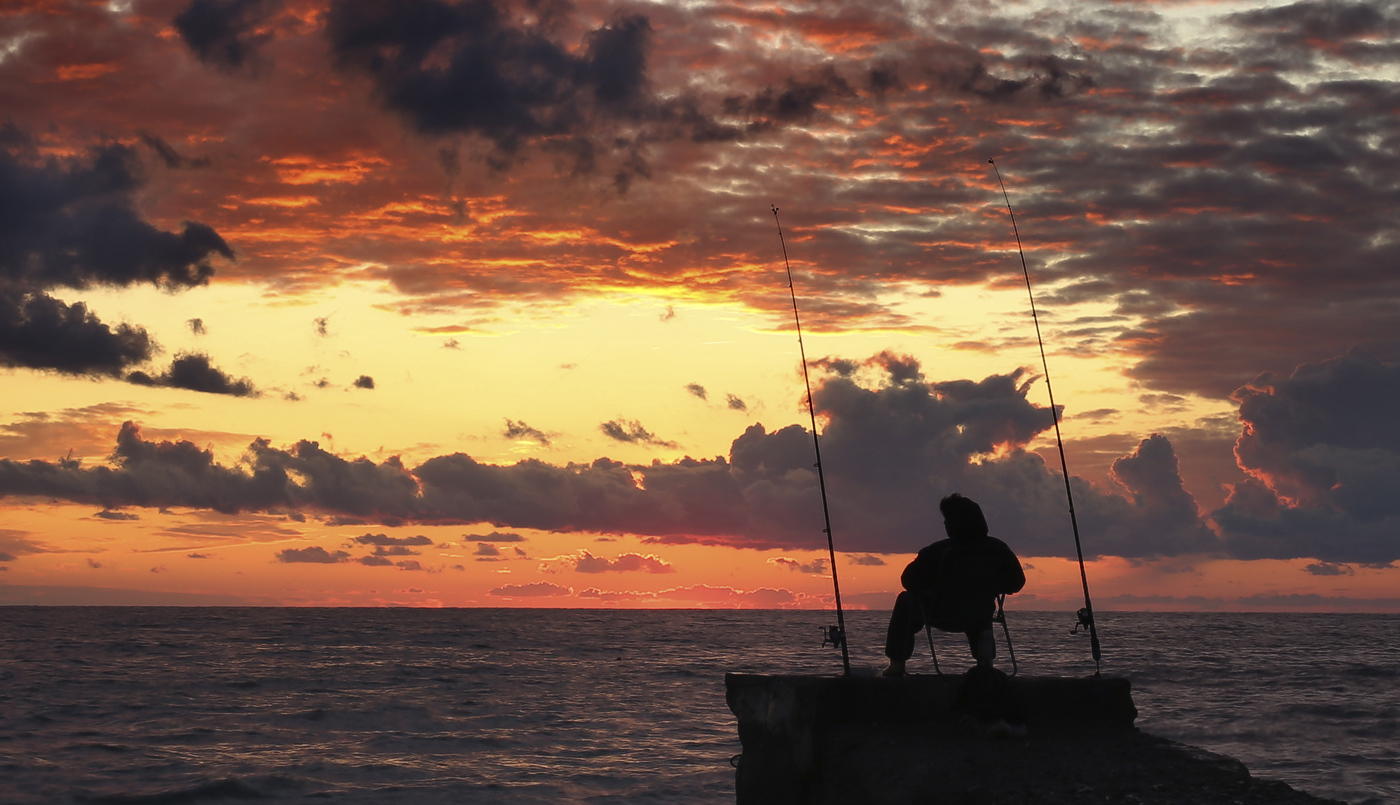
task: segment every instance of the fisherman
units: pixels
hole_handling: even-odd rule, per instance
[[[1020,592],[1027,578],[1015,553],[1003,542],[988,535],[989,529],[980,505],[956,492],[939,501],[947,537],[922,549],[900,576],[904,590],[897,598],[888,628],[885,652],[890,661],[882,676],[904,676],[906,661],[912,656],[916,634],[928,625],[943,631],[964,631],[977,666],[990,668],[996,652],[992,624],[998,595]]]

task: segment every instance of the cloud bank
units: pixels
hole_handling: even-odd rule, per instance
[[[378,523],[479,523],[546,530],[637,534],[659,543],[704,543],[760,548],[820,548],[824,543],[810,432],[796,425],[770,432],[756,423],[734,440],[728,456],[632,466],[601,457],[590,464],[553,465],[533,459],[510,465],[485,465],[462,453],[438,456],[410,469],[395,458],[380,463],[334,456],[308,440],[283,451],[260,439],[251,444],[240,467],[225,467],[189,442],[150,442],[129,422],[121,430],[111,466],[84,468],[76,461],[0,461],[0,494],[45,496],[105,507],[194,507],[226,512],[291,510]],[[1114,490],[1071,479],[1085,553],[1139,558],[1202,553],[1248,558],[1313,558],[1330,562],[1386,563],[1400,558],[1396,532],[1400,453],[1383,401],[1400,380],[1400,370],[1359,353],[1301,368],[1287,379],[1264,376],[1239,392],[1244,429],[1236,449],[1252,479],[1236,487],[1225,507],[1204,518],[1183,486],[1170,440],[1153,434],[1113,464]],[[978,380],[929,381],[911,358],[882,353],[862,362],[838,361],[813,392],[818,415],[827,421],[822,442],[836,539],[845,552],[911,552],[939,536],[938,499],[954,490],[981,501],[993,529],[1024,555],[1072,555],[1062,478],[1025,445],[1052,426],[1049,411],[1025,398],[1034,381],[1019,371]],[[666,570],[648,557],[628,554],[614,560],[585,556],[586,571]],[[357,540],[385,551],[411,544],[368,535]]]

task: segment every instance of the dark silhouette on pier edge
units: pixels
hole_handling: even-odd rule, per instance
[[[1008,545],[989,535],[989,527],[978,503],[955,492],[939,501],[947,537],[923,548],[903,572],[900,580],[905,590],[897,597],[887,632],[885,652],[890,661],[882,676],[902,676],[913,652],[916,635],[928,625],[942,631],[965,633],[979,668],[990,668],[996,652],[992,628],[997,596],[1019,592],[1027,582],[1020,561]]]

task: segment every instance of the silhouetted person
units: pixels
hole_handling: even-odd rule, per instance
[[[979,666],[990,666],[996,652],[992,625],[998,595],[1020,592],[1026,581],[1019,559],[1005,543],[988,535],[988,526],[979,504],[955,492],[939,502],[947,537],[922,549],[900,576],[904,590],[897,598],[888,629],[885,653],[891,662],[882,675],[901,676],[912,653],[917,634],[928,625],[943,631],[964,632]]]

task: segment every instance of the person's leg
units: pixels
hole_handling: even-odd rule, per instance
[[[924,627],[922,608],[916,594],[905,590],[897,597],[888,627],[885,652],[890,661],[889,667],[884,671],[884,675],[903,675],[907,660],[912,656],[916,636]]]

